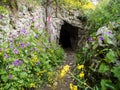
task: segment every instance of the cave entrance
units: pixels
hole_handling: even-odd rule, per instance
[[[70,48],[75,49],[77,47],[78,37],[78,27],[73,26],[70,24],[66,22],[65,21],[61,28],[60,33],[59,44],[65,49],[66,48]]]

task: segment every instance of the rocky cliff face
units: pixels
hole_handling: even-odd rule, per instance
[[[6,15],[2,13],[1,15],[0,13],[0,41],[1,43],[6,40],[12,37],[17,37],[17,35],[19,31],[24,29],[26,32],[27,33],[33,33],[33,28],[36,29],[38,29],[41,33],[43,29],[44,31],[45,25],[45,23],[47,19],[48,31],[50,35],[50,39],[51,41],[54,40],[58,43],[59,42],[61,26],[66,22],[73,26],[78,28],[78,32],[77,36],[79,40],[79,38],[81,30],[83,27],[81,21],[76,17],[80,16],[80,12],[77,10],[73,10],[67,11],[67,10],[63,8],[64,9],[58,9],[56,13],[56,11],[53,6],[49,6],[48,9],[48,16],[46,20],[46,15],[45,8],[41,6],[30,7],[28,4],[26,7],[26,5],[22,3],[22,5],[19,5],[19,9],[16,13],[12,14],[8,14]],[[56,18],[56,14],[57,12],[57,16]]]
[[[37,8],[32,11],[30,11],[27,9],[29,8],[24,5],[23,5],[19,11],[13,14],[6,14],[8,15],[2,14],[0,16],[1,16],[0,21],[1,25],[0,23],[0,31],[1,29],[0,33],[0,37],[2,42],[12,37],[17,36],[19,31],[24,29],[26,32],[27,33],[31,33],[34,26],[34,29],[37,29],[41,32],[43,29],[45,25],[44,24],[44,20],[43,22],[44,16],[44,8]]]

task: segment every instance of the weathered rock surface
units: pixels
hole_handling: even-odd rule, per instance
[[[1,14],[2,18],[0,18],[0,42],[2,42],[15,35],[17,35],[18,31],[22,30],[20,29],[25,29],[27,33],[31,33],[33,32],[33,28],[39,30],[41,33],[42,31],[45,27],[46,17],[45,8],[41,6],[32,7],[26,6],[23,2],[22,5],[19,5],[19,9],[16,13],[16,15],[10,14],[6,14],[8,15]],[[59,9],[57,10],[58,12],[55,12],[55,10],[53,6],[51,5],[48,9],[48,13],[47,22],[50,36],[50,40],[52,41],[55,40],[58,44],[59,40],[59,39],[61,27],[64,23],[64,21],[65,21],[70,24],[76,27],[78,27],[79,32],[83,27],[82,26],[82,25],[81,21],[76,17],[80,16],[80,12],[77,10],[72,10],[68,11],[65,9]],[[29,8],[32,8],[30,11]],[[56,18],[56,13],[57,13],[57,17]],[[78,35],[81,33],[77,32],[79,33]]]

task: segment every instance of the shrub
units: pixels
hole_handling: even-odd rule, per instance
[[[34,34],[32,34],[28,37],[25,29],[22,29],[22,30],[18,32],[18,37],[17,35],[0,45],[0,69],[1,67],[0,74],[0,89],[5,90],[22,90],[27,89],[27,90],[31,88],[36,88],[40,87],[43,83],[47,83],[51,77],[49,73],[54,74],[54,68],[58,66],[62,61],[63,57],[63,50],[58,46],[56,47],[54,43],[51,43],[51,45],[48,41],[48,36],[46,32],[39,33],[37,30],[34,30]]]
[[[113,21],[118,22],[120,22],[119,16],[120,12],[119,7],[120,9],[120,3],[119,5],[120,1],[118,0],[101,0],[101,2],[97,5],[95,10],[91,13],[91,10],[88,15],[88,12],[86,16],[88,16],[88,22],[87,26],[90,33],[90,34],[96,31],[98,28],[103,26],[104,25],[108,25],[110,21],[111,22],[115,22]]]
[[[120,10],[119,11],[120,6],[119,4],[119,0],[102,0],[95,10],[91,13],[90,14],[91,10],[88,15],[86,15],[88,19],[87,29],[89,30],[89,36],[88,40],[83,48],[80,49],[77,54],[78,60],[77,64],[83,64],[84,66],[84,78],[79,78],[76,76],[78,76],[79,72],[75,75],[73,75],[78,78],[76,79],[75,80],[79,89],[94,90],[119,90],[120,88],[120,83],[119,85],[120,79],[120,71],[119,73],[120,65],[120,24],[120,20],[119,16]],[[86,83],[83,83],[84,82]]]

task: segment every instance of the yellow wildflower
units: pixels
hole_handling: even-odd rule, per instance
[[[90,2],[82,6],[83,9],[90,9],[95,10],[96,7],[95,6],[92,2]]]
[[[83,78],[84,76],[84,72],[82,72],[79,74],[80,78]]]
[[[73,90],[78,90],[77,85],[74,85],[73,88]]]
[[[77,69],[83,69],[84,67],[84,65],[79,65],[78,63]]]
[[[70,84],[70,90],[74,89],[73,88],[73,84],[71,82]]]
[[[66,74],[65,70],[61,70],[61,72],[60,77],[63,78]]]
[[[35,83],[31,83],[30,86],[31,89],[32,87],[35,88]]]
[[[32,62],[38,62],[38,61],[37,57],[33,57],[32,60]]]
[[[68,70],[69,72],[69,67],[71,66],[67,65],[66,66],[65,65],[63,69],[67,72]]]
[[[86,86],[88,84],[86,83],[82,83]]]
[[[78,89],[77,85],[73,85],[71,82],[69,88],[70,86],[70,90],[78,90]]]
[[[60,77],[63,78],[69,70],[70,65],[69,67],[69,65],[65,65],[61,71]]]

